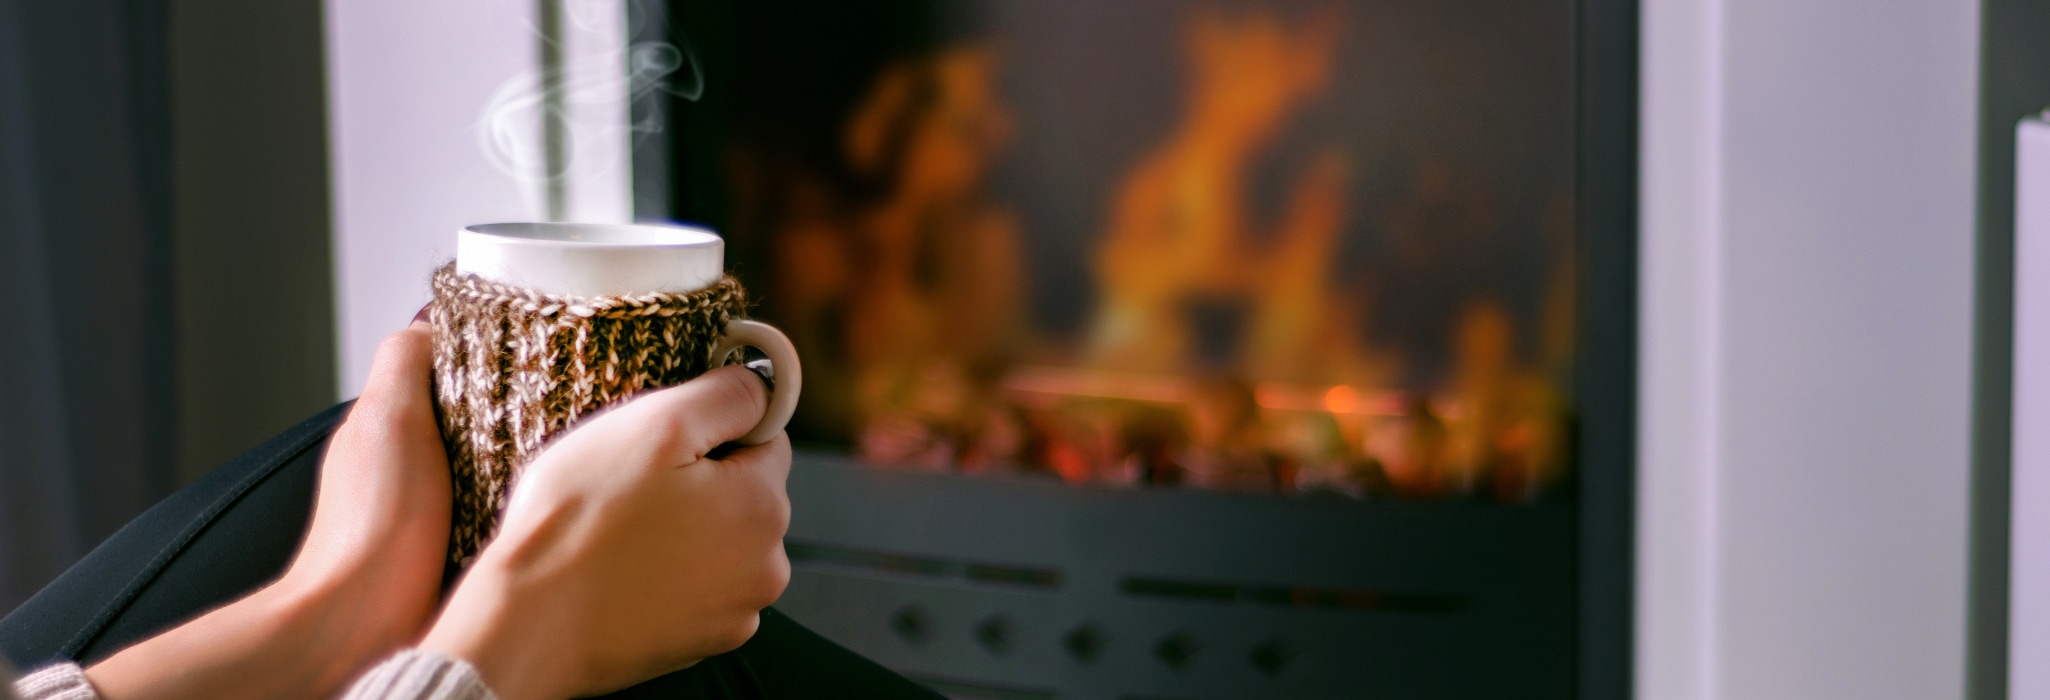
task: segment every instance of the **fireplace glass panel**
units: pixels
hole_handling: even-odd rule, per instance
[[[682,4],[671,21],[706,71],[699,97],[675,102],[671,216],[710,223],[728,235],[735,265],[762,303],[755,312],[790,332],[807,364],[806,396],[790,434],[802,445],[854,455],[874,468],[1036,476],[1084,486],[1204,489],[1357,499],[1529,501],[1563,498],[1573,462],[1575,294],[1573,5],[1562,2],[1043,2]]]
[[[670,76],[665,110],[635,109],[637,215],[707,224],[726,235],[730,265],[760,303],[752,312],[789,332],[805,362],[804,400],[789,431],[798,448],[790,479],[792,584],[776,607],[831,639],[956,698],[1359,697],[1602,697],[1629,645],[1605,622],[1627,607],[1627,468],[1615,436],[1628,434],[1628,301],[1627,176],[1589,156],[1634,146],[1634,134],[1588,126],[1635,110],[1622,94],[1592,94],[1590,26],[1635,26],[1626,4],[1594,0],[1220,0],[987,0],[749,3],[680,1],[642,7],[637,23],[696,59]]]

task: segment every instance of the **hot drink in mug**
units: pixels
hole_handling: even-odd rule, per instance
[[[760,350],[771,362],[773,384],[765,417],[739,442],[759,445],[781,432],[795,410],[802,374],[792,343],[774,327],[744,319],[745,293],[723,269],[724,240],[710,231],[689,227],[628,224],[509,223],[470,226],[458,233],[457,259],[436,272],[430,318],[435,327],[435,390],[444,442],[449,450],[456,495],[450,557],[463,566],[489,538],[520,469],[550,439],[581,418],[647,390],[681,383],[725,362],[746,346]]]

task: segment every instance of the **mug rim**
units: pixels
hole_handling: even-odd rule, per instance
[[[683,224],[542,222],[498,222],[464,226],[462,233],[489,237],[494,243],[504,245],[580,248],[688,248],[720,246],[724,239],[708,228]],[[674,237],[669,240],[618,240],[598,241],[551,237],[542,232],[550,230],[563,231],[614,231],[631,232],[653,238]]]

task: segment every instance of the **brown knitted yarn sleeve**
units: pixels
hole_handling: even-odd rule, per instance
[[[698,291],[582,298],[548,294],[457,273],[452,261],[434,272],[430,319],[434,327],[434,389],[441,432],[449,456],[455,496],[449,556],[454,565],[463,568],[495,532],[500,512],[521,468],[552,438],[581,418],[645,390],[682,383],[710,369],[710,352],[731,319],[745,315],[745,295],[738,281],[728,276]]]

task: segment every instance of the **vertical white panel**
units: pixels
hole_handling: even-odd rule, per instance
[[[533,0],[336,0],[327,4],[330,129],[333,173],[340,395],[358,393],[378,341],[404,325],[428,297],[427,280],[433,266],[453,255],[456,230],[471,223],[542,220],[546,214],[539,25]],[[563,0],[563,45],[569,154],[564,219],[613,222],[631,220],[627,119],[626,14],[621,0]]]
[[[1640,372],[1638,390],[1638,528],[1635,697],[1678,700],[1715,699],[1715,555],[1719,397],[1721,242],[1721,0],[1648,1],[1643,7],[1640,153]]]
[[[1954,0],[1728,0],[1725,29],[1723,395],[1718,593],[1720,689],[1728,698],[1955,698],[1962,694],[1967,570],[1974,231],[1973,227],[1978,5]]]
[[[2016,128],[2015,303],[2013,365],[2010,597],[2009,697],[2018,700],[2050,699],[2050,618],[2050,125],[2036,119],[2025,119]]]
[[[629,34],[624,0],[564,0],[564,47],[567,90],[565,107],[569,113],[566,147],[570,159],[564,220],[584,222],[632,222],[628,120],[629,86],[627,43]]]
[[[1637,677],[1640,698],[1955,698],[1963,692],[1968,494],[1977,3],[1942,0],[1646,0],[1645,16],[1640,496]]]
[[[531,0],[334,0],[327,3],[330,132],[333,170],[340,395],[359,393],[376,346],[384,336],[403,327],[428,298],[427,277],[434,266],[453,255],[455,232],[463,225],[492,221],[533,220],[534,210],[520,182],[494,166],[478,143],[482,109],[505,81],[536,70],[537,42]]]

